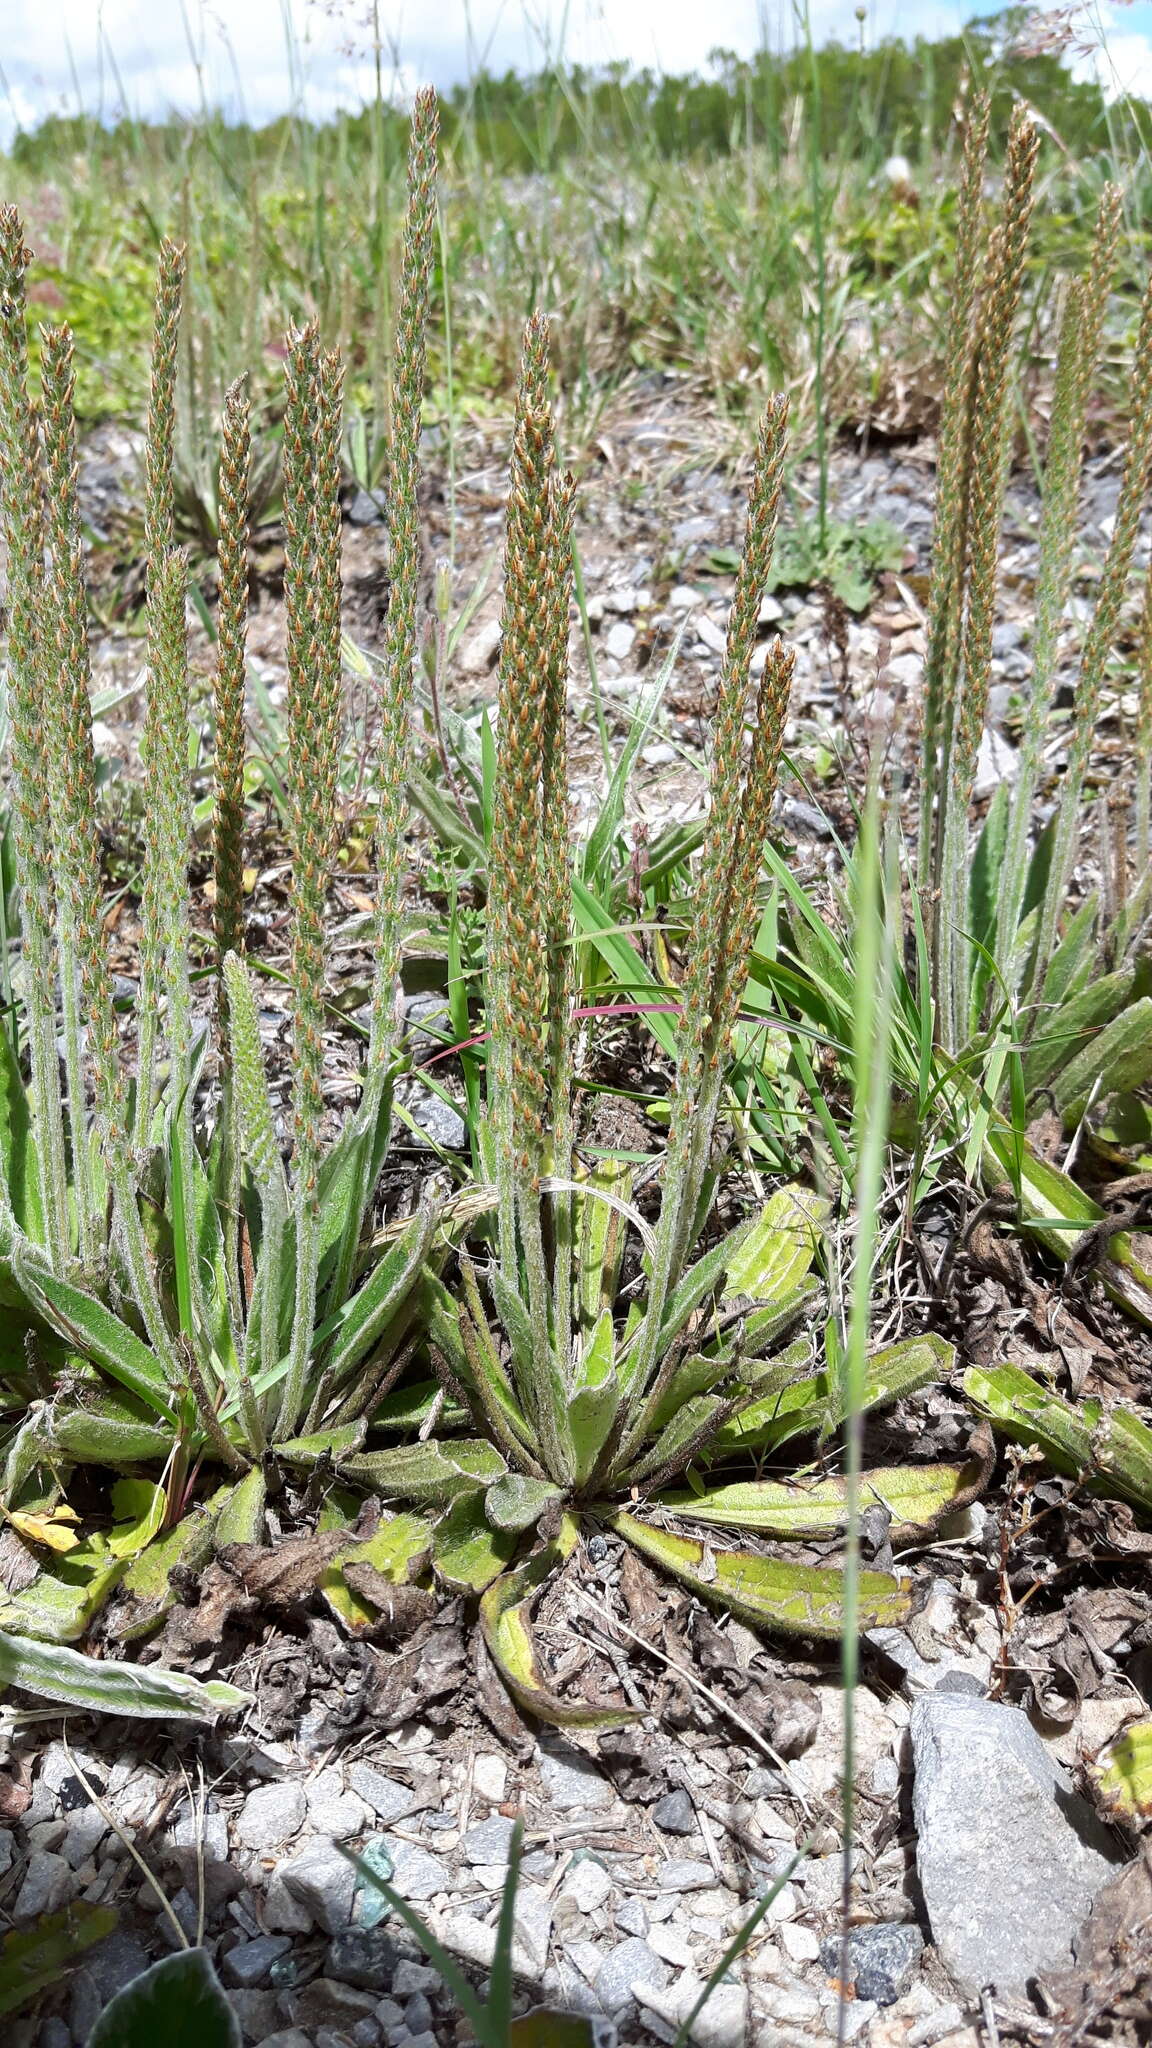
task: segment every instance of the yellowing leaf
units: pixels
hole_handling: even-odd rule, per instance
[[[564,1515],[558,1536],[519,1568],[500,1577],[482,1595],[479,1615],[486,1645],[512,1695],[525,1711],[549,1724],[561,1727],[602,1728],[620,1726],[642,1717],[629,1709],[598,1708],[554,1694],[546,1683],[537,1660],[529,1622],[531,1600],[552,1573],[570,1555],[578,1537],[578,1521],[570,1514]]]
[[[373,1538],[352,1543],[333,1558],[318,1580],[319,1591],[334,1614],[353,1635],[362,1635],[377,1627],[379,1614],[363,1595],[353,1590],[343,1571],[348,1564],[367,1564],[391,1585],[406,1586],[420,1572],[429,1555],[431,1532],[428,1522],[413,1515],[399,1514],[382,1523]]]
[[[621,1511],[610,1517],[610,1527],[692,1589],[700,1598],[722,1604],[750,1625],[816,1637],[840,1637],[844,1626],[843,1577],[838,1570],[790,1563],[739,1550],[723,1550],[640,1521]],[[901,1624],[911,1611],[911,1595],[892,1575],[864,1570],[858,1580],[858,1628]]]
[[[701,1494],[681,1493],[661,1495],[661,1503],[689,1520],[783,1537],[801,1538],[837,1534],[846,1527],[846,1481],[836,1477],[819,1480],[784,1482],[747,1482],[714,1488]],[[961,1499],[970,1498],[982,1481],[984,1461],[973,1461],[964,1465],[925,1465],[873,1469],[860,1477],[860,1507],[880,1502],[892,1516],[894,1534],[930,1528]]]
[[[1111,1810],[1128,1822],[1152,1817],[1152,1718],[1131,1725],[1107,1747],[1093,1768],[1098,1790]]]
[[[42,1545],[58,1553],[66,1553],[76,1548],[80,1541],[74,1526],[80,1521],[79,1515],[64,1503],[54,1508],[38,1512],[3,1511],[4,1517],[18,1533],[28,1541]]]

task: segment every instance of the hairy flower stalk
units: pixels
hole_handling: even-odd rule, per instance
[[[1152,853],[1150,818],[1152,811],[1152,562],[1145,579],[1141,612],[1138,647],[1138,704],[1134,737],[1136,780],[1134,807],[1134,848],[1137,877],[1147,874]]]
[[[183,246],[166,240],[161,243],[156,295],[151,366],[151,387],[145,455],[145,541],[150,649],[156,635],[153,614],[153,586],[164,580],[166,562],[175,537],[173,479],[174,474],[177,358],[186,262]],[[162,712],[155,700],[154,672],[150,661],[141,750],[144,762],[144,854],[141,917],[135,1141],[139,1152],[149,1144],[154,1096],[159,1003],[164,981],[163,937],[156,893],[157,863],[151,848],[163,801],[157,784],[158,722]]]
[[[793,663],[777,646],[766,661],[758,691],[753,744],[745,775],[745,726],[749,679],[760,608],[767,586],[779,512],[787,422],[786,400],[771,400],[761,423],[749,503],[746,536],[731,609],[716,718],[709,815],[701,861],[696,914],[686,947],[676,1078],[664,1175],[664,1189],[644,1324],[629,1374],[634,1391],[646,1392],[661,1354],[660,1331],[668,1293],[691,1238],[721,1099],[724,1060],[745,985],[759,876],[783,738]],[[652,1404],[643,1405],[619,1450],[623,1462],[640,1442]]]
[[[388,503],[390,592],[379,672],[375,847],[377,877],[372,1008],[366,1072],[358,1119],[363,1141],[354,1169],[357,1179],[333,1271],[331,1299],[341,1300],[351,1279],[371,1175],[386,1143],[387,1131],[381,1129],[396,1035],[396,988],[402,938],[412,685],[416,660],[421,558],[418,501],[419,455],[427,354],[426,333],[434,261],[438,118],[436,94],[427,88],[417,94],[413,109],[408,158],[408,194],[394,344]]]
[[[1089,272],[1069,288],[1061,322],[1045,470],[1029,697],[999,886],[998,923],[1001,959],[1007,962],[1016,938],[1026,881],[1033,804],[1054,690],[1059,632],[1070,588],[1078,519],[1086,408],[1091,379],[1099,354],[1103,324],[1114,266],[1122,197],[1119,187],[1106,185],[1101,196]]]
[[[1002,215],[992,242],[988,288],[981,316],[968,462],[970,478],[967,524],[967,599],[961,645],[959,698],[946,740],[941,787],[943,814],[939,870],[937,1024],[946,1046],[955,1051],[968,1036],[970,967],[967,911],[969,806],[988,695],[1001,519],[1007,476],[1007,413],[1013,340],[1031,220],[1038,134],[1027,114],[1017,107],[1010,127]]]
[[[34,1131],[41,1168],[48,1245],[54,1259],[64,1258],[71,1246],[63,1113],[56,1042],[55,994],[56,972],[50,856],[49,795],[37,640],[44,606],[43,543],[36,430],[28,395],[24,279],[31,256],[24,243],[22,223],[15,207],[0,207],[0,510],[8,551],[7,690],[11,728],[10,751],[13,833],[21,887],[24,1007],[27,1025]]]
[[[568,1032],[567,970],[555,956],[568,944],[567,810],[563,710],[566,664],[571,502],[568,487],[556,478],[553,427],[548,390],[548,324],[536,315],[525,328],[514,432],[506,531],[499,695],[499,744],[489,868],[488,976],[489,1050],[500,1264],[508,1286],[516,1287],[522,1247],[538,1374],[531,1392],[546,1463],[556,1477],[571,1470],[566,1404],[568,1294],[559,1311],[564,1330],[552,1329],[539,1182],[547,1162],[546,1128],[549,1117],[559,1115],[561,1144],[571,1143],[567,1113],[552,1089],[568,1089],[568,1051],[558,1052],[560,1036]],[[565,999],[563,1014],[550,1006]]]
[[[376,833],[377,894],[375,964],[367,1092],[375,1109],[394,1048],[396,974],[400,943],[412,680],[417,653],[418,598],[421,560],[418,505],[419,452],[427,354],[426,335],[434,257],[436,206],[438,107],[433,90],[418,92],[413,109],[408,164],[408,195],[393,357],[392,430],[389,470],[390,589],[381,660],[379,752],[376,773],[377,818]]]
[[[545,922],[545,955],[548,980],[546,1073],[551,1112],[551,1174],[560,1182],[572,1180],[574,1140],[573,1091],[574,1041],[571,1018],[573,991],[572,902],[566,722],[566,703],[569,666],[569,615],[572,581],[572,530],[576,488],[571,474],[552,474],[549,484],[543,623],[544,691],[541,788],[541,883]],[[565,1370],[570,1356],[573,1273],[573,1207],[571,1189],[558,1187],[552,1199],[554,1346]]]
[[[941,819],[935,813],[943,791],[943,770],[954,711],[963,612],[972,412],[975,381],[977,333],[976,311],[986,236],[983,198],[990,109],[989,97],[981,92],[973,98],[967,123],[958,211],[955,272],[952,284],[938,445],[925,670],[917,876],[922,895],[934,886]]]
[[[245,669],[248,603],[249,494],[251,451],[250,408],[242,379],[230,386],[224,401],[219,490],[217,649],[215,679],[214,934],[223,1013],[226,1009],[223,963],[229,953],[243,951],[243,854],[245,730]]]
[[[104,1246],[104,1201],[95,1180],[87,1126],[84,1027],[87,1018],[98,1122],[106,1148],[120,1143],[122,1107],[117,1031],[103,935],[95,760],[92,740],[87,608],[76,484],[73,343],[68,328],[42,328],[42,439],[46,492],[45,536],[51,556],[46,581],[44,670],[50,782],[52,863],[55,876],[73,1184],[81,1261],[94,1274]]]
[[[1033,986],[1040,988],[1056,940],[1059,917],[1075,859],[1081,791],[1096,726],[1108,659],[1114,646],[1152,466],[1152,282],[1150,278],[1141,306],[1128,404],[1129,437],[1116,516],[1082,657],[1076,691],[1068,760],[1060,793],[1049,882],[1041,912]]]
[[[294,1010],[294,1203],[296,1230],[296,1292],[289,1365],[279,1417],[279,1434],[290,1435],[302,1416],[315,1321],[319,1244],[318,1191],[322,1119],[326,958],[325,901],[328,869],[334,846],[340,731],[340,659],[339,500],[331,486],[338,458],[340,427],[338,374],[320,351],[314,325],[290,337],[284,439],[285,598],[288,627],[289,792],[293,851],[292,892],[292,979]]]

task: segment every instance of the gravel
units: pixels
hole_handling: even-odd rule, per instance
[[[381,1927],[369,1929],[352,1927],[342,1930],[331,1940],[326,1963],[326,1975],[365,1990],[387,1991],[392,1987],[394,1974],[406,1965],[399,1962],[397,1947],[391,1936]]]
[[[669,1967],[642,1938],[631,1937],[614,1947],[606,1957],[595,1978],[595,1991],[605,2010],[614,2015],[619,2014],[631,2001],[636,1984],[653,1985],[661,1989],[669,1982]]]
[[[651,1816],[654,1823],[664,1832],[681,1836],[692,1834],[696,1831],[696,1812],[690,1797],[683,1788],[676,1788],[661,1797],[652,1807]]]
[[[850,1931],[848,1945],[848,1967],[856,1998],[885,2006],[895,2003],[908,1990],[924,1944],[919,1928],[913,1924],[892,1922],[859,1927]],[[841,1942],[838,1934],[820,1943],[819,1954],[822,1965],[830,1976],[839,1976],[841,1964]]]
[[[237,1837],[242,1844],[253,1849],[269,1849],[279,1847],[298,1833],[306,1818],[308,1803],[303,1788],[294,1782],[276,1782],[259,1786],[249,1794],[235,1822]]]
[[[711,1864],[699,1860],[674,1858],[666,1862],[659,1871],[658,1882],[662,1889],[669,1891],[684,1892],[711,1888],[716,1882],[716,1876]]]
[[[327,1837],[317,1837],[295,1859],[280,1866],[280,1874],[291,1896],[309,1912],[316,1924],[331,1936],[340,1932],[350,1923],[356,1876],[354,1864]]]
[[[409,1787],[388,1776],[374,1765],[361,1761],[350,1764],[347,1773],[348,1781],[354,1792],[370,1807],[381,1822],[388,1825],[415,1811],[418,1801]]]
[[[221,1971],[225,1984],[241,1989],[254,1989],[265,1981],[272,1964],[291,1950],[290,1938],[281,1934],[269,1934],[241,1943],[229,1951],[222,1959]]]
[[[612,1805],[614,1797],[610,1784],[596,1768],[577,1751],[556,1749],[542,1749],[540,1757],[541,1777],[551,1805],[560,1812],[600,1810]]]
[[[35,1849],[31,1854],[26,1872],[12,1909],[13,1917],[17,1922],[36,1920],[41,1915],[55,1911],[65,1903],[72,1893],[72,1869],[65,1858],[49,1850]]]

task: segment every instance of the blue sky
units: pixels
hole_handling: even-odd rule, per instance
[[[371,0],[204,0],[2,0],[6,35],[0,53],[0,144],[55,109],[113,111],[122,103],[141,116],[195,108],[203,97],[260,121],[274,116],[299,96],[316,116],[361,103],[373,89],[369,55]],[[406,90],[425,79],[446,87],[483,61],[493,68],[534,68],[550,48],[590,64],[620,58],[670,71],[704,68],[713,46],[751,54],[765,36],[775,46],[795,39],[794,0],[609,0],[415,0],[377,0],[377,16],[398,86]],[[1098,67],[1109,84],[1152,94],[1152,5],[1091,0],[1081,12],[1086,38],[1105,47],[1075,60],[1078,68]],[[949,33],[975,14],[996,11],[983,0],[869,0],[867,36]],[[856,40],[855,0],[810,0],[815,36]]]

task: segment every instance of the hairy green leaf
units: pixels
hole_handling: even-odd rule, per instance
[[[622,1511],[605,1518],[615,1531],[706,1600],[720,1604],[751,1625],[773,1631],[839,1639],[845,1626],[844,1585],[840,1571],[785,1562],[739,1550],[723,1550],[642,1522]],[[899,1624],[911,1613],[911,1595],[892,1575],[864,1570],[858,1580],[858,1629]]]
[[[220,1714],[235,1711],[249,1704],[249,1695],[221,1681],[202,1682],[186,1674],[165,1670],[155,1664],[143,1665],[91,1659],[61,1645],[48,1645],[0,1632],[0,1684],[15,1685],[34,1694],[94,1713],[106,1713],[141,1718],[170,1718],[183,1721],[213,1720]]]
[[[89,2037],[89,2048],[155,2048],[158,2040],[167,2048],[241,2048],[240,2024],[205,1949],[191,1948],[155,1963],[113,1995],[99,2017]]]

